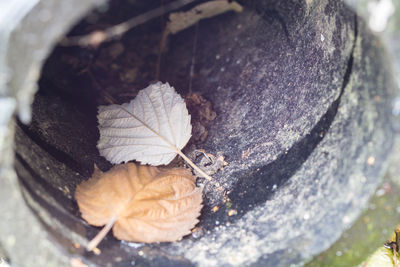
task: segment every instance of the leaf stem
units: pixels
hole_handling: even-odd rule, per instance
[[[113,226],[115,222],[117,219],[117,217],[115,216],[108,222],[96,236],[88,243],[87,248],[88,251],[92,251],[93,249],[97,247],[97,246],[104,238]]]
[[[182,152],[178,149],[176,151],[187,163],[197,171],[205,178],[210,181],[214,179],[212,177],[208,175],[203,171],[194,163]]]
[[[124,107],[122,105],[121,108],[141,123],[147,128],[158,136],[165,142],[173,149],[174,149],[176,153],[180,155],[187,163],[197,171],[205,178],[210,181],[214,179],[212,177],[208,175],[197,166],[179,149],[174,145],[166,138],[159,133],[154,130],[143,121],[141,120],[131,112]]]

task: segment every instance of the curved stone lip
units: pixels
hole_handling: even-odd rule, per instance
[[[21,195],[14,193],[19,191],[17,180],[18,180],[9,165],[2,173],[2,178],[7,177],[12,179],[2,179],[2,185],[0,188],[4,188],[5,195],[3,193],[1,200],[5,203],[13,203],[13,216],[18,215],[21,220],[19,223],[14,226],[16,230],[23,229],[23,224],[20,223],[27,218],[32,221],[31,230],[35,232],[45,233],[46,231],[40,223],[38,223],[37,219],[28,209],[22,199]],[[32,246],[38,250],[45,248],[52,252],[54,257],[52,260],[59,266],[68,265],[68,253],[58,247],[54,247],[52,243],[47,240],[39,241],[35,240],[36,235],[31,233],[27,235],[24,234],[17,237],[14,241],[17,244],[22,244],[26,241],[25,238],[31,240],[30,245],[35,244],[38,246]],[[185,241],[181,244],[171,244],[171,254],[179,255],[182,254],[189,258],[193,258],[195,262],[201,264],[201,260],[199,260],[204,254],[204,248],[200,248],[201,244],[197,245],[198,250],[194,249],[188,249],[185,253],[185,248],[191,246],[190,241]],[[19,254],[14,251],[15,254],[9,254],[10,258],[16,258],[19,256],[28,262],[40,264],[40,258],[25,254],[23,255]],[[241,219],[236,223],[238,227],[234,229],[238,230],[246,223]],[[225,240],[225,242],[229,242],[229,236],[222,236],[219,234],[218,238]],[[246,216],[251,216],[262,211],[253,211],[255,212]],[[245,237],[247,233],[240,233],[240,237]],[[16,244],[11,244],[6,242],[7,246],[12,247]],[[210,261],[214,261],[216,257],[210,257]],[[282,192],[281,195],[283,199],[286,192]],[[10,210],[6,210],[3,214],[10,213]],[[7,219],[3,221],[10,223]],[[8,155],[12,153],[10,149]],[[14,135],[11,131],[10,135]],[[277,245],[277,249],[281,246]],[[36,254],[40,257],[40,253]],[[47,262],[50,259],[46,259]],[[265,200],[260,200],[261,202]]]
[[[269,199],[269,195],[258,193],[259,189],[274,184],[278,188],[289,180],[291,176],[295,174],[301,167],[312,153],[318,146],[328,132],[337,114],[341,99],[348,84],[353,67],[354,58],[353,55],[358,36],[357,16],[354,13],[354,23],[355,27],[354,38],[355,40],[352,47],[350,57],[347,63],[344,77],[338,98],[332,103],[326,113],[322,116],[318,122],[305,137],[296,143],[288,150],[281,154],[277,159],[266,165],[258,169],[256,174],[251,177],[256,177],[254,182],[244,184],[242,180],[237,183],[234,190],[228,195],[233,202],[238,204],[231,208],[238,210],[243,210],[245,206],[251,206],[255,207],[260,204],[262,204]],[[246,193],[243,195],[243,188],[246,188]],[[276,166],[285,166],[284,168],[280,168]],[[234,219],[238,219],[242,216],[238,216]],[[284,173],[282,169],[285,169]],[[266,183],[268,179],[268,185]]]
[[[17,176],[13,168],[14,116],[17,111],[21,120],[28,123],[30,119],[30,106],[37,88],[36,83],[38,79],[43,61],[50,52],[53,46],[77,20],[94,7],[105,2],[104,0],[71,0],[67,4],[59,1],[47,0],[17,0],[15,1],[6,1],[1,4],[2,14],[0,30],[0,77],[1,109],[5,109],[0,113],[0,198],[2,203],[7,203],[0,207],[2,218],[0,225],[1,256],[13,264],[21,266],[70,266],[68,253],[53,243],[51,239],[47,239],[47,231],[27,205],[22,195]],[[26,39],[26,33],[30,34],[30,43]],[[47,257],[42,256],[44,251]],[[53,17],[53,12],[58,15]]]
[[[70,266],[70,253],[56,243],[48,234],[49,229],[44,222],[39,220],[32,209],[26,205],[28,195],[20,185],[13,167],[14,161],[14,149],[13,145],[15,137],[14,115],[18,113],[20,120],[28,124],[31,118],[31,105],[36,90],[41,68],[45,59],[59,40],[68,30],[72,26],[90,10],[106,2],[106,0],[70,0],[66,2],[54,0],[16,0],[11,2],[0,3],[2,17],[0,23],[0,104],[0,181],[1,201],[8,204],[0,207],[2,218],[0,225],[1,242],[0,256],[13,264],[21,266]],[[189,1],[181,1],[180,5],[187,3]]]
[[[319,105],[322,104],[317,102],[319,107],[322,106],[318,112],[314,112],[310,115],[311,119],[307,120],[305,119],[305,115],[300,118],[307,122],[307,126],[302,128],[296,132],[296,136],[288,134],[292,130],[298,130],[291,126],[292,121],[289,121],[289,125],[288,129],[282,129],[274,132],[270,135],[274,137],[274,134],[285,136],[285,135],[290,137],[289,140],[284,143],[284,145],[280,145],[283,143],[277,142],[275,143],[281,143],[277,145],[273,144],[273,145],[266,144],[271,140],[266,138],[262,139],[263,142],[261,146],[264,146],[263,149],[256,150],[253,154],[263,155],[263,157],[253,157],[253,155],[245,159],[251,162],[250,167],[246,169],[246,166],[242,168],[236,168],[231,166],[234,165],[246,165],[246,163],[243,159],[240,158],[240,154],[238,153],[235,154],[233,153],[227,152],[228,155],[234,154],[231,158],[227,157],[226,160],[230,163],[235,163],[230,166],[229,165],[220,172],[215,174],[215,178],[221,183],[219,184],[224,184],[226,191],[230,191],[233,188],[239,188],[243,185],[250,186],[250,181],[247,185],[243,180],[246,180],[246,176],[247,177],[256,173],[255,169],[259,168],[264,171],[268,169],[263,167],[266,165],[271,164],[270,167],[275,165],[281,164],[290,157],[295,155],[295,153],[289,154],[289,156],[286,156],[283,154],[285,149],[290,150],[291,148],[296,146],[296,143],[303,142],[302,146],[303,148],[310,145],[315,147],[318,139],[318,137],[310,137],[310,130],[316,129],[318,121],[322,123],[322,118],[325,120],[327,117],[323,115],[329,113],[331,117],[335,116],[331,114],[332,110],[328,111],[330,107],[332,108],[333,103],[340,98],[340,92],[346,84],[341,83],[342,76],[345,76],[345,66],[348,65],[347,59],[348,53],[351,47],[354,46],[354,42],[350,41],[346,47],[346,51],[343,55],[347,57],[340,63],[343,63],[343,72],[340,72],[340,81],[330,88],[329,89],[335,88],[334,94],[330,95],[329,99],[323,105]],[[207,152],[215,154],[221,151],[223,155],[226,150],[221,144],[226,144],[224,139],[227,135],[225,131],[221,131],[225,134],[219,135],[223,137],[218,137],[219,134],[217,130],[213,129],[213,124],[209,130],[209,140],[207,140],[203,147]],[[270,178],[268,182],[264,180],[261,184],[265,186],[269,186],[272,196],[272,190],[274,186],[278,187],[290,178],[287,176],[278,181],[280,179],[276,178],[277,181],[275,182]],[[206,188],[207,196],[210,195],[207,199],[208,205],[212,206],[221,204],[221,196],[217,196],[211,192],[212,188],[207,191],[207,186]],[[285,24],[281,19],[279,21],[279,15],[277,12],[273,12],[269,10],[267,15],[273,13],[274,17],[278,17],[276,20],[280,22],[273,25],[278,28],[281,24],[283,28],[285,33],[284,35],[290,40],[288,32],[289,31]],[[220,102],[223,98],[221,97],[216,100],[213,97],[213,91],[206,91],[208,90],[199,89],[205,96],[212,100]],[[237,147],[246,142],[246,140],[237,140],[234,138],[232,138],[229,143],[228,147]],[[353,30],[353,26],[350,22],[346,27],[347,31],[345,36],[350,35],[348,39],[352,40]],[[216,74],[218,71],[216,66],[210,72],[213,80],[219,81]],[[213,219],[206,215],[201,218],[205,219],[205,223],[206,225],[209,218],[210,225],[208,229],[215,227],[212,223]],[[224,82],[228,81],[228,78],[222,82],[221,91],[226,90],[228,93],[231,88],[227,85],[224,87]],[[264,196],[259,198],[256,202],[261,203],[271,196]],[[236,193],[234,192],[229,193],[229,195],[233,194],[238,196],[244,194],[238,189]],[[222,115],[219,119],[219,114],[215,120],[223,121],[227,118]],[[227,211],[223,208],[219,208],[221,209],[217,213],[221,214]],[[308,12],[317,12],[310,7],[310,10],[304,11],[306,15]],[[291,167],[291,172],[294,172],[299,165]],[[278,119],[285,122],[286,117],[283,115]],[[246,148],[252,149],[257,146],[249,146],[242,149],[246,152]],[[247,195],[253,195],[249,192],[257,193],[256,189],[253,191],[250,189]],[[245,202],[238,204],[238,210],[240,210],[240,205],[246,206]],[[251,133],[246,132],[246,138],[251,138]],[[310,154],[313,149],[312,147],[307,147],[307,148]],[[221,46],[227,48],[223,45],[220,44],[224,42],[220,42],[215,46]],[[290,105],[286,105],[289,103],[284,103],[286,108],[291,108]],[[323,129],[329,128],[329,125],[325,124]],[[287,42],[293,45],[294,43],[292,40]],[[224,62],[223,56],[221,56],[220,61]],[[187,49],[181,49],[175,54],[179,54],[180,50],[189,50]],[[214,90],[218,90],[218,86],[214,86]],[[240,44],[238,43],[234,43],[233,47]],[[238,200],[243,199],[243,197],[237,197]],[[352,23],[353,16],[352,14],[350,19]],[[263,125],[258,124],[257,127],[262,127]],[[232,20],[237,23],[242,21]],[[205,58],[204,55],[198,57],[200,58]],[[278,5],[280,4],[274,3],[270,5]],[[304,159],[307,155],[301,155]],[[226,106],[229,105],[229,101],[225,101],[227,102]],[[220,110],[226,110],[223,108],[219,107]],[[238,79],[242,78],[237,74]],[[254,3],[258,1],[248,1]],[[200,82],[197,87],[201,87]],[[298,156],[302,153],[297,152]],[[292,101],[297,104],[296,100]],[[269,143],[276,142],[273,140]],[[259,16],[257,14],[252,17]],[[207,38],[204,42],[208,42]],[[271,174],[277,176],[279,174]],[[243,213],[239,213],[239,217]],[[228,100],[230,95],[228,95],[227,98]],[[295,148],[290,151],[295,151]],[[258,171],[259,174],[263,171]],[[293,50],[287,49],[291,52]],[[230,58],[233,62],[232,58],[236,59],[232,57]],[[241,88],[240,85],[236,87]],[[228,40],[234,39],[233,37]],[[242,101],[241,104],[246,102]],[[324,6],[325,3],[320,6]],[[261,10],[259,13],[263,13]],[[234,22],[233,25],[237,25]],[[308,48],[304,48],[305,51]],[[284,50],[284,52],[289,52],[285,50]],[[218,55],[222,55],[219,52]],[[204,63],[204,61],[198,64]],[[234,94],[234,96],[239,97],[238,96]],[[236,114],[233,111],[232,114]],[[304,115],[304,111],[301,115]],[[271,150],[270,154],[268,150]],[[244,178],[242,181],[240,178]],[[233,217],[231,220],[235,220]],[[201,61],[201,59],[196,60]],[[233,68],[233,73],[235,70]],[[217,84],[219,82],[214,82]],[[264,147],[269,147],[265,149]],[[179,40],[176,42],[179,43]],[[218,130],[221,130],[219,127]],[[267,175],[266,173],[263,175]],[[319,39],[318,44],[319,46]],[[347,23],[347,17],[346,20]],[[257,41],[260,42],[260,40]],[[234,54],[234,52],[231,53]],[[228,129],[223,129],[224,130]]]
[[[249,211],[229,226],[220,224],[222,229],[208,233],[201,239],[196,242],[185,240],[181,243],[171,246],[168,251],[178,254],[182,253],[193,261],[202,266],[217,264],[236,265],[247,264],[253,266],[286,266],[304,261],[328,248],[340,235],[342,230],[351,225],[357,217],[380,181],[387,167],[394,139],[394,132],[391,122],[390,96],[396,86],[392,80],[388,79],[388,83],[378,89],[367,83],[357,83],[361,81],[370,81],[376,78],[369,73],[359,73],[364,67],[366,58],[372,55],[377,57],[377,74],[381,78],[391,76],[381,53],[377,55],[370,34],[363,23],[356,28],[364,34],[356,39],[348,71],[347,81],[343,89],[340,100],[331,107],[335,115],[329,123],[329,128],[300,168],[296,169],[285,185],[276,191],[272,198],[266,200],[262,199],[257,207]],[[354,139],[340,140],[343,132],[354,133]],[[336,193],[331,195],[323,193],[322,188],[328,188]],[[367,163],[370,156],[379,162]],[[347,158],[357,157],[357,161],[347,161]],[[377,95],[386,98],[382,101],[378,100]],[[256,197],[255,189],[249,193]],[[286,210],[286,215],[277,210]],[[313,208],[318,205],[326,209]],[[366,129],[362,126],[373,124]],[[247,205],[255,205],[251,201]],[[209,248],[206,244],[213,244]],[[323,161],[317,160],[324,157]]]
[[[220,202],[216,201],[210,201],[205,204],[209,205],[208,210],[203,213],[201,226],[204,226],[206,230],[212,230],[215,226],[214,222],[217,217],[219,223],[230,222],[234,222],[248,211],[248,206],[261,204],[272,197],[275,189],[287,182],[316,147],[323,138],[321,132],[326,133],[330,126],[336,114],[344,89],[348,83],[353,61],[352,55],[356,41],[355,40],[348,45],[351,49],[347,62],[343,60],[345,64],[343,81],[338,83],[338,94],[327,104],[326,112],[324,107],[321,117],[318,116],[315,125],[310,126],[310,133],[308,129],[300,134],[300,141],[294,141],[287,151],[280,151],[275,160],[264,160],[256,166],[252,166],[244,171],[236,169],[231,170],[229,165],[214,176],[218,179],[225,176],[225,182],[234,184],[227,190],[233,189],[229,194],[230,199],[235,199],[233,206],[228,208]],[[356,40],[357,37],[357,21],[356,16],[352,11],[351,14],[351,21],[347,26]],[[285,169],[288,173],[285,174],[278,171],[270,172],[273,166],[279,166],[284,164],[291,166]],[[219,152],[214,146],[216,142],[211,141],[207,141],[205,145],[207,152]],[[240,212],[238,215],[230,218],[226,215],[228,209],[234,209]],[[213,205],[219,205],[219,210],[215,214],[210,210]],[[212,99],[212,92],[205,91],[205,95]],[[258,176],[258,179],[245,179],[251,176]],[[230,177],[244,177],[244,179],[230,179]],[[214,132],[210,134],[214,137],[219,134]],[[299,158],[302,160],[295,163]],[[265,190],[266,186],[270,190]],[[355,27],[354,33],[352,28]]]
[[[346,110],[350,105],[355,105],[349,95],[358,96],[357,89],[350,90],[352,85],[359,77],[350,75],[353,68],[360,68],[360,48],[361,36],[356,43],[358,49],[352,53],[353,55],[349,61],[346,79],[340,97],[323,119],[327,125],[321,125],[327,127],[324,137],[319,136],[318,127],[314,128],[316,136],[310,136],[319,142],[311,150],[308,158],[300,167],[295,169],[292,178],[286,182],[284,187],[278,190],[271,199],[259,201],[258,207],[232,221],[226,231],[216,229],[207,233],[201,239],[186,238],[180,242],[173,244],[139,245],[125,243],[121,246],[118,241],[109,241],[108,245],[120,251],[122,255],[137,255],[139,250],[150,255],[150,261],[159,259],[154,254],[167,252],[171,256],[167,261],[188,265],[194,263],[201,265],[224,264],[232,265],[253,262],[275,266],[277,262],[283,266],[299,261],[321,251],[331,244],[338,236],[338,231],[335,231],[335,227],[343,228],[356,218],[358,213],[353,211],[349,208],[345,215],[346,221],[334,215],[334,211],[328,212],[326,217],[319,214],[313,214],[312,204],[318,200],[312,198],[307,201],[307,208],[297,210],[295,203],[298,196],[305,193],[304,189],[299,191],[299,184],[305,182],[305,188],[312,188],[316,186],[313,179],[306,179],[315,176],[310,167],[319,157],[324,156],[327,148],[337,141],[338,133],[347,130],[346,125],[340,125],[341,119],[346,118]],[[286,208],[288,213],[292,215],[289,221],[281,221],[282,225],[290,223],[299,227],[306,227],[308,234],[302,235],[296,232],[284,232],[279,229],[280,225],[274,224],[271,218],[278,215],[271,202]],[[374,148],[367,148],[361,149],[364,159],[371,153],[375,153],[383,160],[388,156],[387,152],[391,145],[391,134],[385,143],[374,152]],[[349,204],[355,210],[357,205],[361,206],[365,204],[369,195],[378,183],[380,179],[369,181],[362,197],[356,202]],[[320,244],[312,240],[317,231],[326,231],[323,225],[333,226],[331,230],[325,233],[326,239]],[[383,164],[382,167],[363,170],[369,177],[380,176],[385,168]],[[111,251],[109,255],[105,250],[105,254],[95,258],[87,257],[90,262],[97,263],[113,256]],[[328,176],[325,183],[333,179],[343,180],[343,172]],[[346,151],[336,151],[330,156],[333,160],[341,158]],[[368,98],[362,105],[369,106],[378,105],[372,98]],[[356,181],[362,181],[364,173],[357,172],[352,175]],[[296,243],[289,251],[283,248],[289,243]],[[180,256],[183,256],[193,261],[182,263]],[[264,223],[264,228],[257,228],[260,221]],[[264,238],[272,233],[266,244]],[[336,167],[330,165],[330,169],[333,173]],[[227,257],[220,259],[219,252]],[[305,247],[310,250],[306,252],[301,249]],[[226,227],[222,221],[221,219],[221,227]],[[310,222],[315,217],[316,222]],[[244,203],[253,205],[256,203]],[[346,203],[338,203],[342,206]],[[318,195],[318,190],[314,193]],[[303,219],[305,223],[300,223]],[[335,201],[330,199],[326,201]]]
[[[241,219],[249,211],[248,207],[256,208],[257,206],[262,205],[267,201],[275,198],[273,192],[287,182],[302,166],[308,159],[311,154],[318,146],[328,132],[333,122],[338,111],[342,96],[349,81],[353,65],[353,56],[351,55],[347,65],[344,79],[341,88],[339,96],[331,105],[327,111],[319,121],[305,137],[293,145],[289,150],[282,154],[275,160],[268,164],[253,171],[249,170],[252,174],[246,175],[241,172],[232,174],[235,176],[252,177],[252,181],[245,180],[239,180],[232,191],[228,194],[230,199],[233,204],[228,208],[222,205],[212,217],[209,216],[202,219],[202,225],[208,230],[212,230],[215,226],[216,217],[220,224],[228,223],[234,223]],[[240,212],[235,216],[230,218],[225,215],[232,209],[239,211],[247,210],[246,212]],[[265,188],[269,188],[270,194],[265,194]],[[355,42],[352,49],[353,54]],[[285,166],[281,168],[278,166]]]

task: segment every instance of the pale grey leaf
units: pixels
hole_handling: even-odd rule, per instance
[[[97,145],[101,155],[112,163],[118,163],[136,160],[144,164],[148,164],[156,166],[170,163],[190,139],[192,129],[188,112],[184,101],[180,95],[176,93],[175,89],[168,84],[157,82],[140,91],[135,99],[130,102],[119,105],[100,106],[98,112],[98,119],[100,134],[100,138]]]

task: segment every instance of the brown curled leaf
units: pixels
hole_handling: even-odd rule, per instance
[[[103,234],[87,246],[90,251],[98,244],[112,226],[114,236],[119,239],[128,241],[149,243],[158,242],[171,242],[176,241],[189,234],[191,229],[197,224],[202,206],[202,192],[195,184],[195,178],[187,169],[179,168],[170,169],[136,165],[132,163],[128,163],[115,166],[107,172],[103,172],[96,167],[91,178],[77,186],[75,196],[82,216],[90,225],[101,226],[106,225]]]

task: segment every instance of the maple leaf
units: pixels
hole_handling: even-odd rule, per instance
[[[127,162],[131,160],[135,160],[139,161],[143,164],[149,164],[155,166],[170,163],[178,154],[190,165],[207,179],[212,180],[212,178],[206,174],[180,151],[186,145],[190,138],[192,127],[190,121],[191,118],[186,107],[184,100],[168,83],[157,82],[140,91],[136,97],[131,102],[120,105],[113,104],[113,105],[99,107],[98,117],[100,136],[97,146],[101,155],[112,163],[116,163]]]
[[[176,241],[189,234],[191,229],[197,224],[202,206],[202,196],[201,189],[195,186],[195,178],[189,170],[181,168],[164,169],[148,166],[142,166],[130,163],[115,166],[107,172],[103,172],[96,167],[92,176],[89,180],[83,182],[77,186],[75,195],[82,217],[90,224],[96,226],[105,226],[97,236],[87,246],[88,250],[94,249],[112,227],[114,236],[119,239],[128,241],[149,243],[158,242],[171,242]]]

